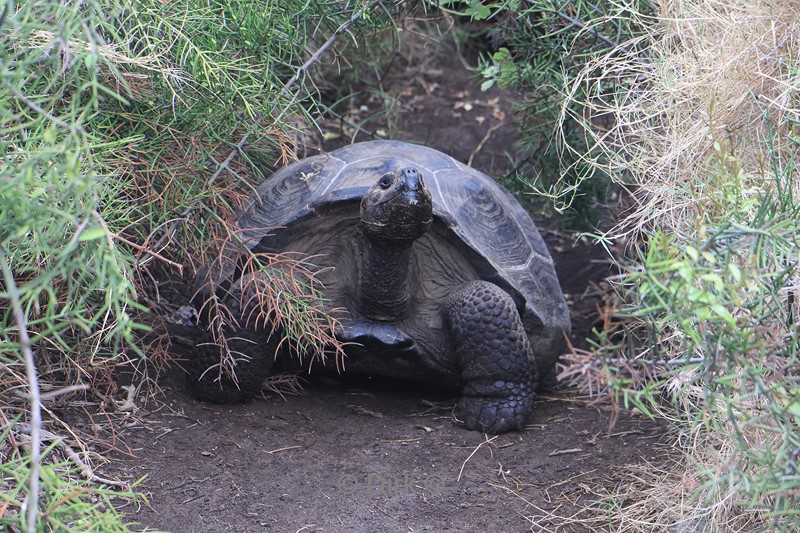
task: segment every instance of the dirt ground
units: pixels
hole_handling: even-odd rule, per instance
[[[162,406],[133,416],[122,435],[136,457],[119,456],[103,471],[129,481],[148,476],[138,489],[149,498],[149,504],[126,509],[129,519],[148,529],[179,532],[326,531],[422,531],[453,532],[590,531],[567,520],[584,509],[590,500],[585,488],[592,483],[613,485],[619,466],[658,458],[663,427],[624,411],[611,430],[609,408],[593,406],[570,391],[555,387],[540,396],[525,431],[493,437],[462,429],[453,423],[452,410],[457,400],[454,394],[411,383],[329,376],[307,381],[301,395],[275,395],[239,406],[217,406],[196,402],[186,393],[179,370],[172,370],[163,380]],[[425,47],[396,61],[384,80],[399,108],[390,125],[370,124],[367,129],[395,133],[395,138],[423,142],[496,176],[509,171],[507,153],[513,152],[513,114],[508,95],[496,89],[482,94],[479,79],[468,72],[453,49],[441,44],[435,51]],[[609,271],[602,250],[559,231],[557,221],[541,221],[542,232],[551,249],[573,316],[574,340],[579,346],[596,320],[597,285]],[[367,91],[349,103],[347,118],[355,123],[385,104],[387,96],[370,96]],[[333,131],[344,123],[331,120],[324,124]],[[349,133],[346,127],[343,135],[332,142],[342,144]]]

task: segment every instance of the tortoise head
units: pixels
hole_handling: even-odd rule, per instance
[[[372,238],[391,241],[412,241],[422,235],[429,227],[432,221],[432,200],[419,171],[412,167],[405,167],[383,175],[378,180],[367,192],[362,199],[360,213],[362,228],[366,235]]]

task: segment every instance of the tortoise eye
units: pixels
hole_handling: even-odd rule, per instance
[[[385,175],[379,180],[378,185],[383,189],[387,189],[391,186],[392,182],[392,176],[390,175]]]

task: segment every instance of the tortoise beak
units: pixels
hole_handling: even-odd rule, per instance
[[[409,206],[415,206],[426,203],[430,204],[430,196],[426,188],[421,174],[414,167],[410,167],[401,170],[400,175],[402,182],[398,190],[398,195],[402,200],[403,203]]]
[[[409,167],[401,170],[401,175],[403,179],[403,184],[404,192],[424,190],[424,185],[421,174],[413,167]]]

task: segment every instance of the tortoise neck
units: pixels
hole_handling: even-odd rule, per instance
[[[364,235],[364,247],[361,267],[359,272],[358,299],[361,312],[369,319],[386,322],[396,321],[406,317],[410,313],[411,303],[409,280],[409,269],[413,240],[403,241],[387,241]]]

